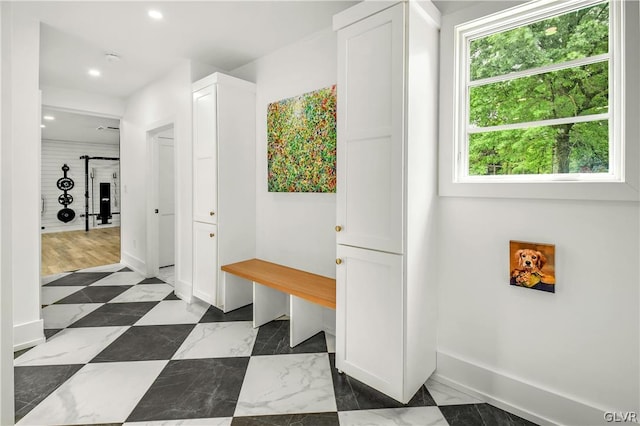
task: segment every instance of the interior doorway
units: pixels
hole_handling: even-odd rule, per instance
[[[147,276],[159,277],[173,285],[175,258],[175,235],[176,231],[175,208],[176,195],[175,170],[175,149],[174,126],[173,122],[167,122],[153,128],[147,132],[149,159],[149,167],[150,187],[148,203],[149,209],[147,231]]]
[[[120,262],[120,139],[119,118],[102,117],[42,106],[41,183],[41,273],[45,276]]]

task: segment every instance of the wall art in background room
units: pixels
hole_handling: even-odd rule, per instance
[[[268,105],[267,119],[268,165],[268,192],[315,192],[334,193],[336,189],[336,85],[272,103]]]
[[[523,287],[555,293],[555,245],[540,243],[536,243],[516,241],[510,241],[510,284]]]

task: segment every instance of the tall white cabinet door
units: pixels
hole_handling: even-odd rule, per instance
[[[216,112],[217,108],[216,89],[215,84],[194,92],[193,97],[193,164],[194,182],[193,219],[196,221],[216,224],[217,198],[216,190],[217,186],[217,129]]]
[[[194,222],[193,227],[193,293],[197,298],[216,306],[217,275],[217,237],[216,233],[217,229],[216,225]]]
[[[338,117],[337,172],[339,177],[337,185],[337,224],[341,229],[337,236],[337,243],[395,253],[403,252],[403,55],[403,5],[399,4],[338,31],[338,85],[340,92],[338,98]]]
[[[338,245],[337,256],[341,261],[336,270],[337,289],[336,326],[337,336],[336,367],[351,376],[399,400],[402,400],[403,354],[403,277],[402,256],[357,248]]]

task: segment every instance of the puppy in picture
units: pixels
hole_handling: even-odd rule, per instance
[[[547,262],[547,258],[544,253],[538,250],[524,248],[516,250],[514,255],[515,259],[515,267],[511,272],[511,280],[510,284],[550,292],[555,292],[555,278],[551,275],[546,274],[542,271]]]

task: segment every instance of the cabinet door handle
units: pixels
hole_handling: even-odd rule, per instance
[[[215,234],[214,233],[210,233],[209,235],[211,238],[215,237]]]
[[[341,232],[342,228],[339,224],[338,226],[335,227],[336,232]]]
[[[209,212],[210,216],[214,216],[215,213],[212,211]]]
[[[342,259],[338,258],[336,260],[336,264],[338,265],[342,264]]]

